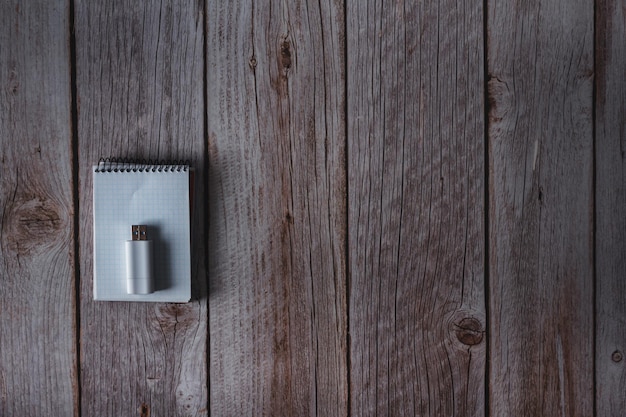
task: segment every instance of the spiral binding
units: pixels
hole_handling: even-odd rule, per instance
[[[114,172],[184,172],[188,170],[190,165],[189,160],[174,160],[170,161],[166,160],[138,159],[116,158],[108,157],[110,158],[100,158],[95,171],[96,173],[107,172],[107,173]]]

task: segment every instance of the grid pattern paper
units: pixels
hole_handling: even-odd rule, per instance
[[[94,300],[124,301],[187,302],[191,297],[190,213],[189,174],[188,168],[177,170],[178,166],[168,166],[162,172],[122,170],[117,172],[97,172],[98,166],[93,166],[94,261]],[[145,295],[126,294],[126,281],[125,241],[131,240],[131,225],[147,225],[147,239],[153,241],[153,275],[155,292]]]

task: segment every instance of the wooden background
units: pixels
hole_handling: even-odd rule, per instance
[[[626,2],[615,0],[359,1],[180,2],[0,0],[0,416],[624,416],[626,397]],[[98,303],[92,300],[92,166],[102,156],[191,160],[198,172],[193,225],[193,301],[187,304]]]

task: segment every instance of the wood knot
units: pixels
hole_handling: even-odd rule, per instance
[[[487,85],[488,90],[487,103],[487,107],[489,119],[493,124],[501,121],[511,109],[512,103],[510,90],[507,83],[494,75],[490,75]]]
[[[290,43],[286,40],[284,40],[281,45],[281,67],[287,70],[291,67],[292,63],[291,58]]]
[[[20,85],[17,72],[13,68],[9,73],[9,82],[7,90],[8,90],[9,94],[13,95],[17,95]]]
[[[476,345],[482,342],[484,333],[480,321],[475,318],[471,317],[467,317],[462,319],[457,323],[455,323],[455,333],[458,340],[462,343],[466,345],[471,346]]]
[[[618,363],[622,361],[623,359],[623,354],[618,350],[617,350],[613,352],[611,357],[613,361],[613,362]]]
[[[140,417],[149,417],[150,415],[150,408],[148,404],[142,403],[141,407],[140,408]]]
[[[59,241],[59,234],[64,232],[66,228],[66,220],[60,215],[61,207],[53,201],[39,197],[31,198],[18,198],[13,202],[9,215],[10,221],[8,227],[9,232],[7,237],[8,247],[19,255],[25,255],[35,248],[41,248],[47,244],[53,243]]]
[[[173,303],[160,304],[156,309],[156,324],[161,331],[183,331],[187,329],[192,328],[197,321],[197,317],[194,313],[193,308],[189,305]]]
[[[9,84],[8,90],[11,95],[17,95],[18,93],[20,84],[19,83],[16,79]]]

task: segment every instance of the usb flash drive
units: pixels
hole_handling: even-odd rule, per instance
[[[143,225],[132,225],[131,229],[132,233],[132,239],[125,242],[126,259],[127,291],[128,294],[148,294],[153,292],[153,279],[152,256],[153,243],[152,240],[147,240],[147,226]]]

